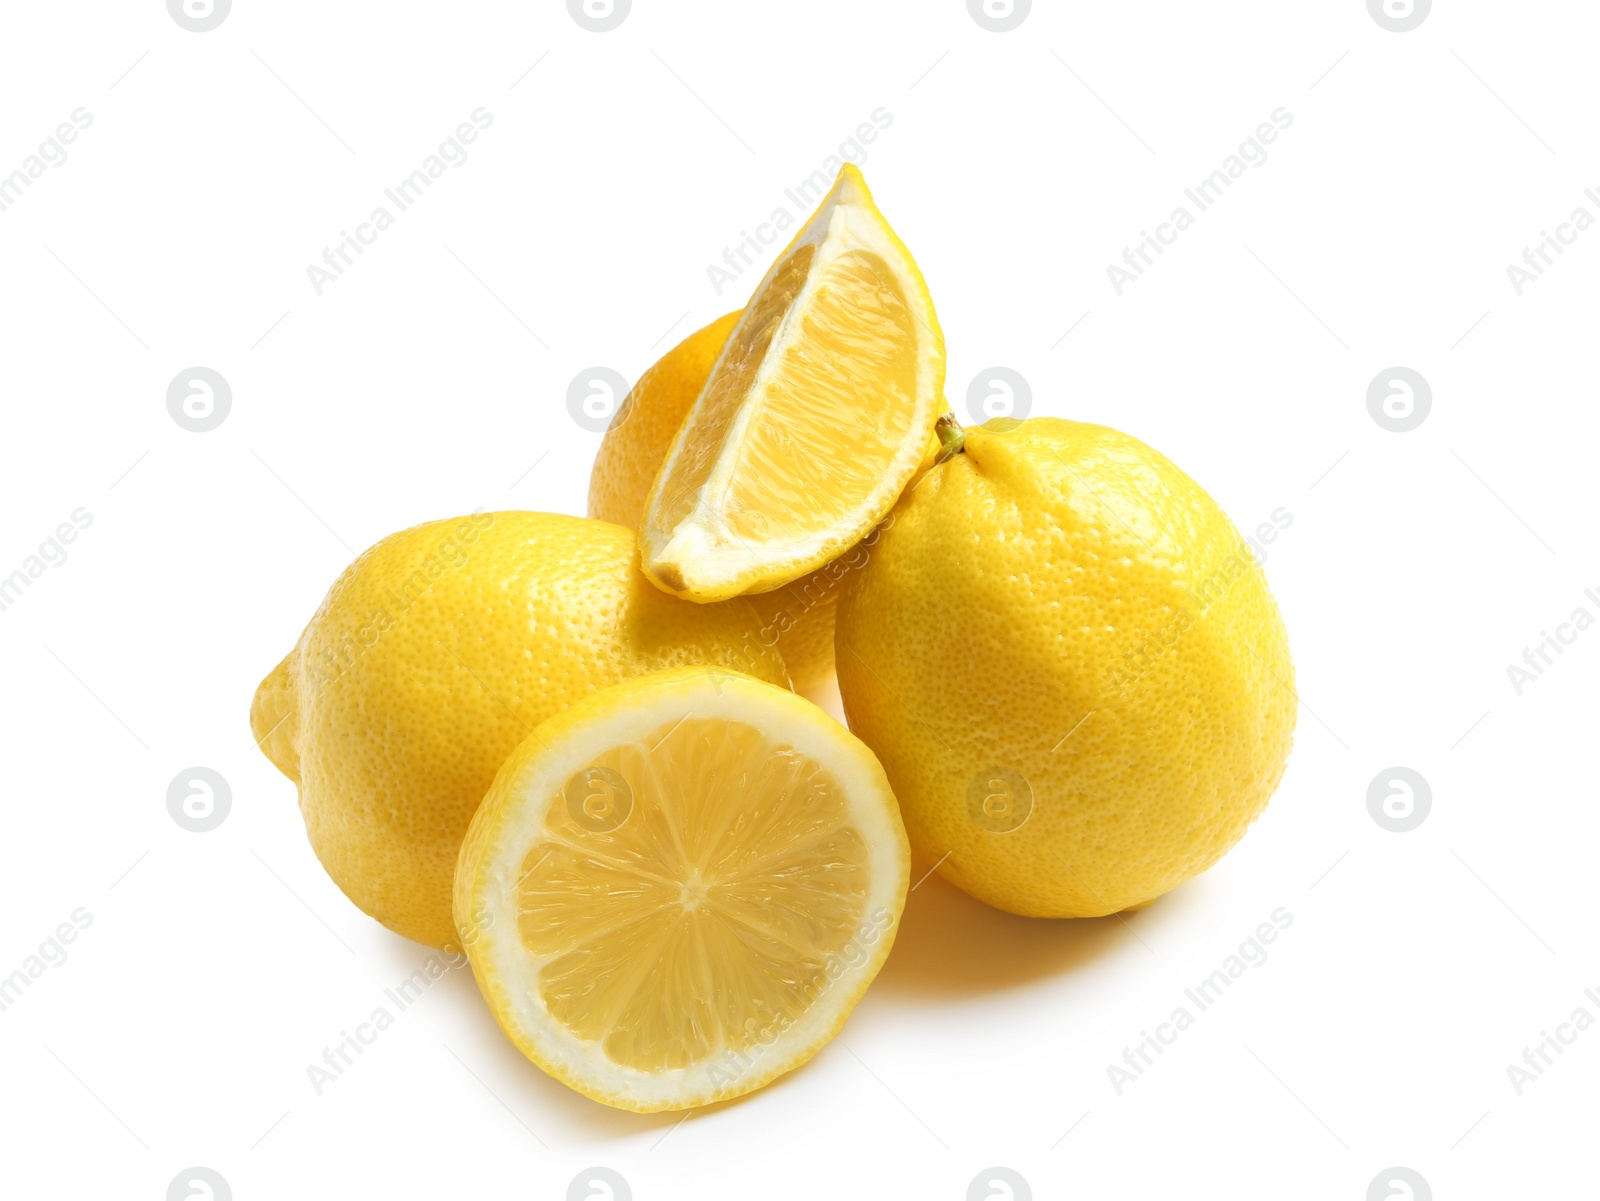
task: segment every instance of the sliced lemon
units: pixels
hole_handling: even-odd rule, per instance
[[[471,823],[455,877],[455,921],[481,990],[507,1036],[539,1067],[594,1100],[640,1112],[694,1107],[747,1093],[805,1062],[835,1035],[889,953],[907,893],[910,853],[895,801],[873,753],[819,708],[789,692],[723,669],[696,667],[656,673],[599,692],[537,727],[507,760]]]
[[[909,252],[877,209],[858,169],[846,164],[829,194],[757,287],[671,446],[646,503],[640,534],[643,571],[664,590],[701,602],[782,587],[851,547],[886,514],[913,476],[943,406],[944,343],[927,287]]]

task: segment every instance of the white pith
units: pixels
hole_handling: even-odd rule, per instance
[[[499,995],[498,1015],[507,1032],[551,1072],[591,1094],[624,1100],[631,1109],[683,1108],[746,1092],[806,1059],[830,1037],[878,969],[891,941],[906,887],[908,864],[895,804],[875,758],[825,714],[792,694],[737,677],[703,676],[637,696],[625,708],[571,730],[530,760],[512,781],[474,871],[472,892],[480,924],[468,950],[483,986]],[[552,840],[544,821],[551,801],[567,779],[615,746],[640,741],[687,715],[753,724],[776,741],[792,746],[833,774],[849,804],[850,821],[868,849],[870,871],[861,924],[881,910],[892,916],[819,996],[769,1043],[730,1059],[718,1051],[687,1067],[648,1073],[611,1061],[599,1041],[580,1038],[550,1014],[537,987],[540,968],[560,953],[538,957],[529,951],[518,933],[518,883],[528,854],[539,842]]]
[[[692,509],[668,534],[650,530],[650,565],[670,569],[682,580],[684,592],[709,596],[733,595],[725,588],[729,581],[743,582],[735,591],[759,592],[788,582],[780,576],[769,579],[776,567],[826,560],[856,542],[893,502],[920,460],[925,446],[910,437],[884,473],[879,485],[826,529],[797,539],[749,541],[730,530],[726,517],[728,497],[737,472],[745,431],[759,417],[771,378],[800,331],[800,319],[833,261],[863,249],[878,255],[894,275],[915,322],[923,353],[918,355],[916,405],[910,428],[923,429],[941,399],[938,376],[943,354],[931,353],[937,323],[914,265],[871,202],[870,195],[847,172],[839,180],[812,218],[774,263],[753,295],[759,295],[786,261],[803,245],[818,246],[806,278],[769,346]],[[744,319],[740,319],[712,370],[706,386],[717,377],[728,348],[736,345]],[[682,449],[676,443],[660,474],[670,479]],[[704,388],[686,420],[694,422],[705,396]]]

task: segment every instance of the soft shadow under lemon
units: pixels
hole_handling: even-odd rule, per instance
[[[1149,919],[1127,914],[1096,918],[1060,919],[1019,917],[979,902],[932,873],[911,891],[893,949],[872,989],[902,998],[913,997],[928,1001],[1009,989],[1070,971],[1129,944],[1138,945],[1130,929]]]

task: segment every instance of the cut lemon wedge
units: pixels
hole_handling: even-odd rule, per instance
[[[907,894],[910,852],[895,801],[879,762],[863,744],[816,706],[787,691],[720,668],[695,667],[656,673],[601,691],[539,726],[507,760],[470,825],[455,877],[455,921],[481,990],[505,1033],[536,1065],[592,1099],[639,1112],[695,1107],[746,1093],[803,1064],[835,1035],[889,953]]]
[[[912,477],[941,411],[945,366],[943,337],[925,283],[912,257],[877,209],[858,169],[846,164],[829,194],[757,287],[682,426],[651,489],[640,529],[642,569],[662,589],[702,603],[782,587],[851,547],[887,514]]]

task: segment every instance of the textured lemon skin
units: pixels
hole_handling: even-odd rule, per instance
[[[740,314],[736,310],[684,338],[638,379],[604,437],[592,467],[588,501],[588,516],[632,528],[639,526],[650,489],[680,426],[698,396]],[[827,680],[834,672],[833,629],[840,578],[853,557],[849,551],[813,573],[779,590],[747,596],[759,615],[764,638],[778,647],[797,689],[811,689]]]
[[[837,1035],[887,958],[898,932],[910,881],[910,849],[888,780],[872,751],[812,703],[743,675],[706,668],[684,668],[636,678],[586,698],[541,724],[508,755],[462,841],[453,892],[455,921],[481,993],[505,1034],[527,1058],[549,1074],[594,1101],[641,1113],[692,1108],[749,1094],[808,1061]],[[537,773],[544,758],[632,707],[658,704],[663,694],[677,692],[688,698],[708,683],[748,701],[748,720],[760,722],[781,714],[784,720],[808,726],[852,763],[881,807],[892,835],[889,889],[892,893],[887,923],[838,997],[836,1019],[818,1027],[803,1041],[781,1044],[755,1060],[733,1085],[709,1092],[648,1101],[625,1086],[629,1073],[620,1071],[612,1082],[589,1078],[542,1047],[538,1036],[517,1022],[514,990],[524,985],[497,972],[491,946],[512,923],[496,923],[484,902],[494,859],[519,836],[512,815],[529,776]],[[519,857],[525,849],[519,844],[510,848]]]
[[[450,892],[459,845],[474,812],[506,756],[537,724],[597,689],[664,668],[701,663],[739,669],[779,686],[788,678],[778,653],[762,644],[755,615],[743,601],[706,607],[677,600],[655,589],[638,571],[633,531],[587,518],[527,512],[500,512],[427,523],[388,537],[356,559],[333,586],[289,655],[262,683],[252,704],[251,727],[268,758],[296,784],[310,843],[331,877],[357,906],[399,934],[436,947],[454,943]]]
[[[649,491],[682,422],[695,402],[741,312],[728,313],[696,331],[671,348],[639,378],[616,413],[596,455],[591,472],[588,499],[588,516],[637,529]]]
[[[1166,458],[1130,436],[1099,426],[1038,417],[968,430],[964,447],[902,498],[870,561],[847,580],[837,619],[838,682],[851,729],[879,754],[899,801],[914,850],[960,888],[991,905],[1026,916],[1098,916],[1144,905],[1215,863],[1265,807],[1284,770],[1296,719],[1293,669],[1282,619],[1252,555],[1216,502]],[[1019,827],[999,832],[973,815],[1004,769],[1017,774],[1031,792],[1031,811]]]

